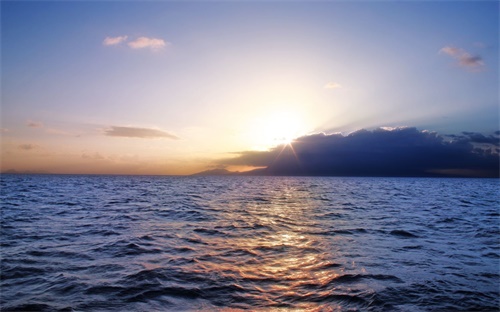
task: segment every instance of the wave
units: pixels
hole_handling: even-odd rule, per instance
[[[295,178],[233,177],[158,177],[26,176],[22,179],[2,176],[0,235],[2,258],[0,265],[0,303],[3,311],[223,311],[227,310],[382,311],[496,311],[500,305],[498,285],[500,260],[498,242],[498,182],[490,180],[433,179]]]

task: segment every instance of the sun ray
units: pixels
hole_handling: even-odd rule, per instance
[[[302,166],[298,156],[293,145],[293,140],[292,140],[288,143],[279,145],[277,148],[281,146],[281,149],[277,156],[274,159],[271,165],[270,164],[271,169],[275,163],[279,160],[283,153],[288,147],[292,153],[297,165],[299,169],[299,171],[302,171]]]

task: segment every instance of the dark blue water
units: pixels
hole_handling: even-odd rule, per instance
[[[227,309],[332,311],[499,311],[500,278],[500,180],[489,179],[338,178],[274,177],[174,177],[1,175],[1,311],[19,310],[54,311],[223,311]]]

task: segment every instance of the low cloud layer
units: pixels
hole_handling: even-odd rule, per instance
[[[261,167],[267,167],[255,173],[270,175],[352,176],[458,176],[499,177],[499,134],[487,136],[477,133],[465,132],[458,136],[452,136],[444,137],[432,132],[420,131],[415,128],[397,128],[393,129],[360,130],[345,136],[341,134],[317,134],[301,137],[295,140],[291,146],[283,145],[268,151],[260,152],[254,151],[244,152],[238,157],[218,162],[222,166],[237,165]]]
[[[117,137],[140,138],[148,139],[151,138],[167,138],[176,140],[180,138],[172,134],[156,129],[147,128],[129,127],[112,126],[108,129],[104,130],[104,134],[107,136]]]
[[[440,53],[443,53],[455,59],[458,65],[465,68],[474,69],[478,69],[484,66],[484,63],[482,57],[478,55],[472,55],[463,49],[449,46],[447,46],[440,49]]]

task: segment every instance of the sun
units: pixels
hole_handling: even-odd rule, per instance
[[[279,145],[288,145],[292,144],[294,139],[305,134],[305,125],[299,114],[288,111],[281,112],[277,112],[257,118],[250,124],[249,131],[249,135],[252,146],[251,148],[255,150],[266,150]]]
[[[281,139],[281,143],[278,145],[288,145],[292,144],[292,143],[294,139],[294,137],[290,137],[292,136],[288,137],[284,137]]]
[[[277,118],[274,122],[269,124],[267,130],[270,137],[276,144],[276,145],[289,144],[293,141],[297,134],[297,123],[292,119],[285,115],[283,115]]]

